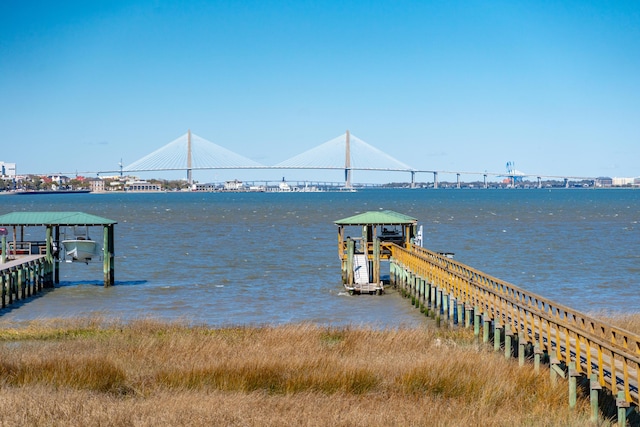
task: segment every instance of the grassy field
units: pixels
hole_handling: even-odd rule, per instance
[[[471,333],[463,329],[392,329],[340,328],[297,325],[213,329],[151,321],[106,324],[95,320],[77,320],[70,322],[37,322],[22,328],[0,330],[0,425],[153,426],[158,425],[293,426],[416,426],[420,425],[547,426],[581,426],[589,423],[588,401],[581,399],[574,411],[568,408],[567,383],[551,384],[547,370],[536,376],[531,366],[518,367],[517,363],[474,343]]]

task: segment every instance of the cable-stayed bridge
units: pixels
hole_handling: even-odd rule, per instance
[[[121,165],[120,171],[98,171],[99,174],[114,172],[126,173],[172,171],[185,171],[189,184],[193,184],[192,175],[193,170],[214,170],[218,169],[237,170],[260,170],[294,169],[303,170],[344,170],[344,184],[346,188],[351,188],[351,171],[369,171],[406,172],[411,174],[411,186],[415,186],[415,174],[420,173],[433,174],[433,187],[438,189],[438,174],[457,175],[457,186],[460,187],[460,175],[478,175],[484,177],[484,186],[487,187],[487,176],[516,180],[526,176],[537,177],[539,187],[543,176],[552,179],[563,179],[568,187],[568,180],[594,180],[593,177],[538,175],[510,171],[507,165],[507,173],[436,170],[423,170],[414,168],[360,139],[348,131],[343,134],[293,157],[274,165],[265,165],[234,152],[194,134],[190,131],[149,154],[126,166]]]
[[[351,174],[352,170],[373,171],[390,171],[411,172],[413,177],[415,169],[353,135],[348,131],[335,138],[282,162],[272,166],[264,165],[207,140],[188,131],[183,135],[160,148],[121,169],[123,173],[185,170],[189,184],[192,184],[192,170],[238,169],[294,169],[317,170],[344,170],[345,187],[351,187]]]

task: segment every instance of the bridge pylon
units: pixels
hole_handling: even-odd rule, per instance
[[[352,187],[351,182],[351,163],[350,140],[350,134],[349,130],[346,130],[345,157],[345,188],[349,189]]]

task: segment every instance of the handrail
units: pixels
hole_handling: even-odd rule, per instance
[[[450,258],[414,245],[404,248],[394,244],[384,244],[391,252],[393,260],[434,286],[451,295],[458,302],[475,308],[492,320],[499,320],[501,324],[511,326],[512,330],[523,335],[527,341],[556,356],[559,361],[565,361],[567,365],[572,361],[576,361],[576,370],[589,376],[595,373],[601,386],[608,386],[614,395],[623,390],[628,402],[640,403],[638,391],[640,380],[640,336],[557,303],[482,272]]]

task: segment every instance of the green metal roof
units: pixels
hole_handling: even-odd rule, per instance
[[[81,212],[14,212],[0,216],[0,226],[40,226],[55,225],[64,226],[85,225],[89,226],[110,225],[118,223],[112,220],[94,215]]]
[[[417,219],[411,217],[391,210],[382,210],[380,211],[374,211],[366,212],[350,217],[335,221],[333,222],[337,225],[394,225],[415,224],[417,223]]]

